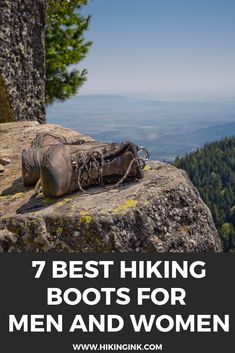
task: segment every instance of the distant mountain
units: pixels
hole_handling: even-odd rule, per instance
[[[124,140],[133,140],[136,144],[145,146],[149,151],[152,159],[165,160],[173,162],[178,154],[182,156],[195,150],[208,142],[214,141],[226,136],[235,135],[235,100],[228,101],[164,101],[142,97],[110,95],[78,95],[63,103],[57,103],[47,109],[47,119],[49,123],[61,124],[66,127],[77,130],[98,140],[110,142],[120,142]]]
[[[193,141],[198,144],[213,142],[214,141],[220,139],[224,137],[231,136],[235,135],[235,120],[234,122],[230,122],[216,125],[212,125],[212,126],[200,129],[197,130],[190,134],[189,138],[191,142]]]
[[[235,137],[225,138],[219,141],[207,144],[202,148],[181,158],[176,158],[174,165],[177,167],[183,169],[188,173],[190,179],[200,192],[201,196],[210,209],[223,242],[225,251],[235,251]],[[215,127],[217,131],[223,129],[223,125]],[[235,123],[230,125],[234,129]],[[225,127],[227,131],[228,126]]]

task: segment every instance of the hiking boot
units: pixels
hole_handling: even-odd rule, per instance
[[[36,184],[40,177],[40,168],[41,162],[45,153],[50,146],[57,144],[64,144],[68,143],[66,139],[62,136],[55,135],[48,133],[39,133],[31,143],[31,148],[22,150],[22,174],[23,182],[25,186],[31,186]],[[83,140],[79,140],[73,143],[77,144],[85,142]]]
[[[91,186],[101,184],[108,184],[116,182],[115,186],[121,184],[127,178],[133,180],[144,178],[142,169],[144,165],[144,161],[138,156],[139,147],[129,142],[118,144],[114,144],[94,142],[88,142],[79,146],[71,145],[59,145],[51,146],[44,155],[41,165],[41,172],[40,177],[42,189],[45,196],[52,197],[59,197],[77,190],[84,190]]]

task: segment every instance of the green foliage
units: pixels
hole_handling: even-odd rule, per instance
[[[82,6],[87,5],[87,0],[47,0],[46,34],[45,42],[46,52],[46,103],[50,104],[57,100],[65,100],[76,93],[78,89],[86,80],[87,71],[84,69],[80,71],[71,65],[78,63],[85,57],[92,42],[86,42],[84,38],[84,31],[88,29],[90,17],[83,17],[80,12]]]
[[[212,143],[206,145],[202,148],[182,158],[176,158],[175,162],[175,166],[185,170],[188,174],[190,179],[199,191],[201,196],[210,209],[223,242],[225,251],[235,251],[235,137],[231,137]]]

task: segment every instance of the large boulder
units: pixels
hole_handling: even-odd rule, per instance
[[[58,199],[52,199],[44,198],[42,194],[35,196],[34,189],[24,187],[21,178],[21,168],[20,161],[22,148],[30,147],[30,143],[37,133],[47,131],[62,134],[70,140],[85,137],[78,133],[56,125],[42,125],[33,122],[11,123],[1,124],[0,134],[1,142],[0,158],[8,161],[0,175],[0,200],[1,204],[0,219],[0,251],[22,251],[26,250],[41,251],[65,251],[88,252],[102,251],[137,252],[217,252],[221,251],[221,243],[210,212],[185,173],[169,164],[156,161],[150,162],[145,169],[145,175],[142,181],[125,185],[115,190],[108,191],[101,187],[90,188],[87,193],[77,192]]]
[[[42,123],[45,122],[45,66],[44,43],[44,34],[45,18],[46,0],[1,0],[0,3],[0,122],[6,122],[18,120],[36,120]]]

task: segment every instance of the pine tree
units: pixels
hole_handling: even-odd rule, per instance
[[[183,169],[187,172],[191,180],[198,189],[203,199],[210,209],[216,225],[223,241],[225,251],[235,251],[235,137],[227,138],[206,145],[202,148],[181,158],[177,157],[175,164],[176,167]]]
[[[90,18],[90,16],[86,17],[82,16],[80,12],[82,7],[87,4],[87,0],[47,0],[46,33],[45,43],[46,53],[46,103],[50,104],[57,100],[65,100],[77,93],[78,88],[85,82],[87,73],[86,69],[80,70],[71,66],[83,60],[86,55],[91,44],[91,42],[86,42],[84,38],[84,32],[88,29]]]

